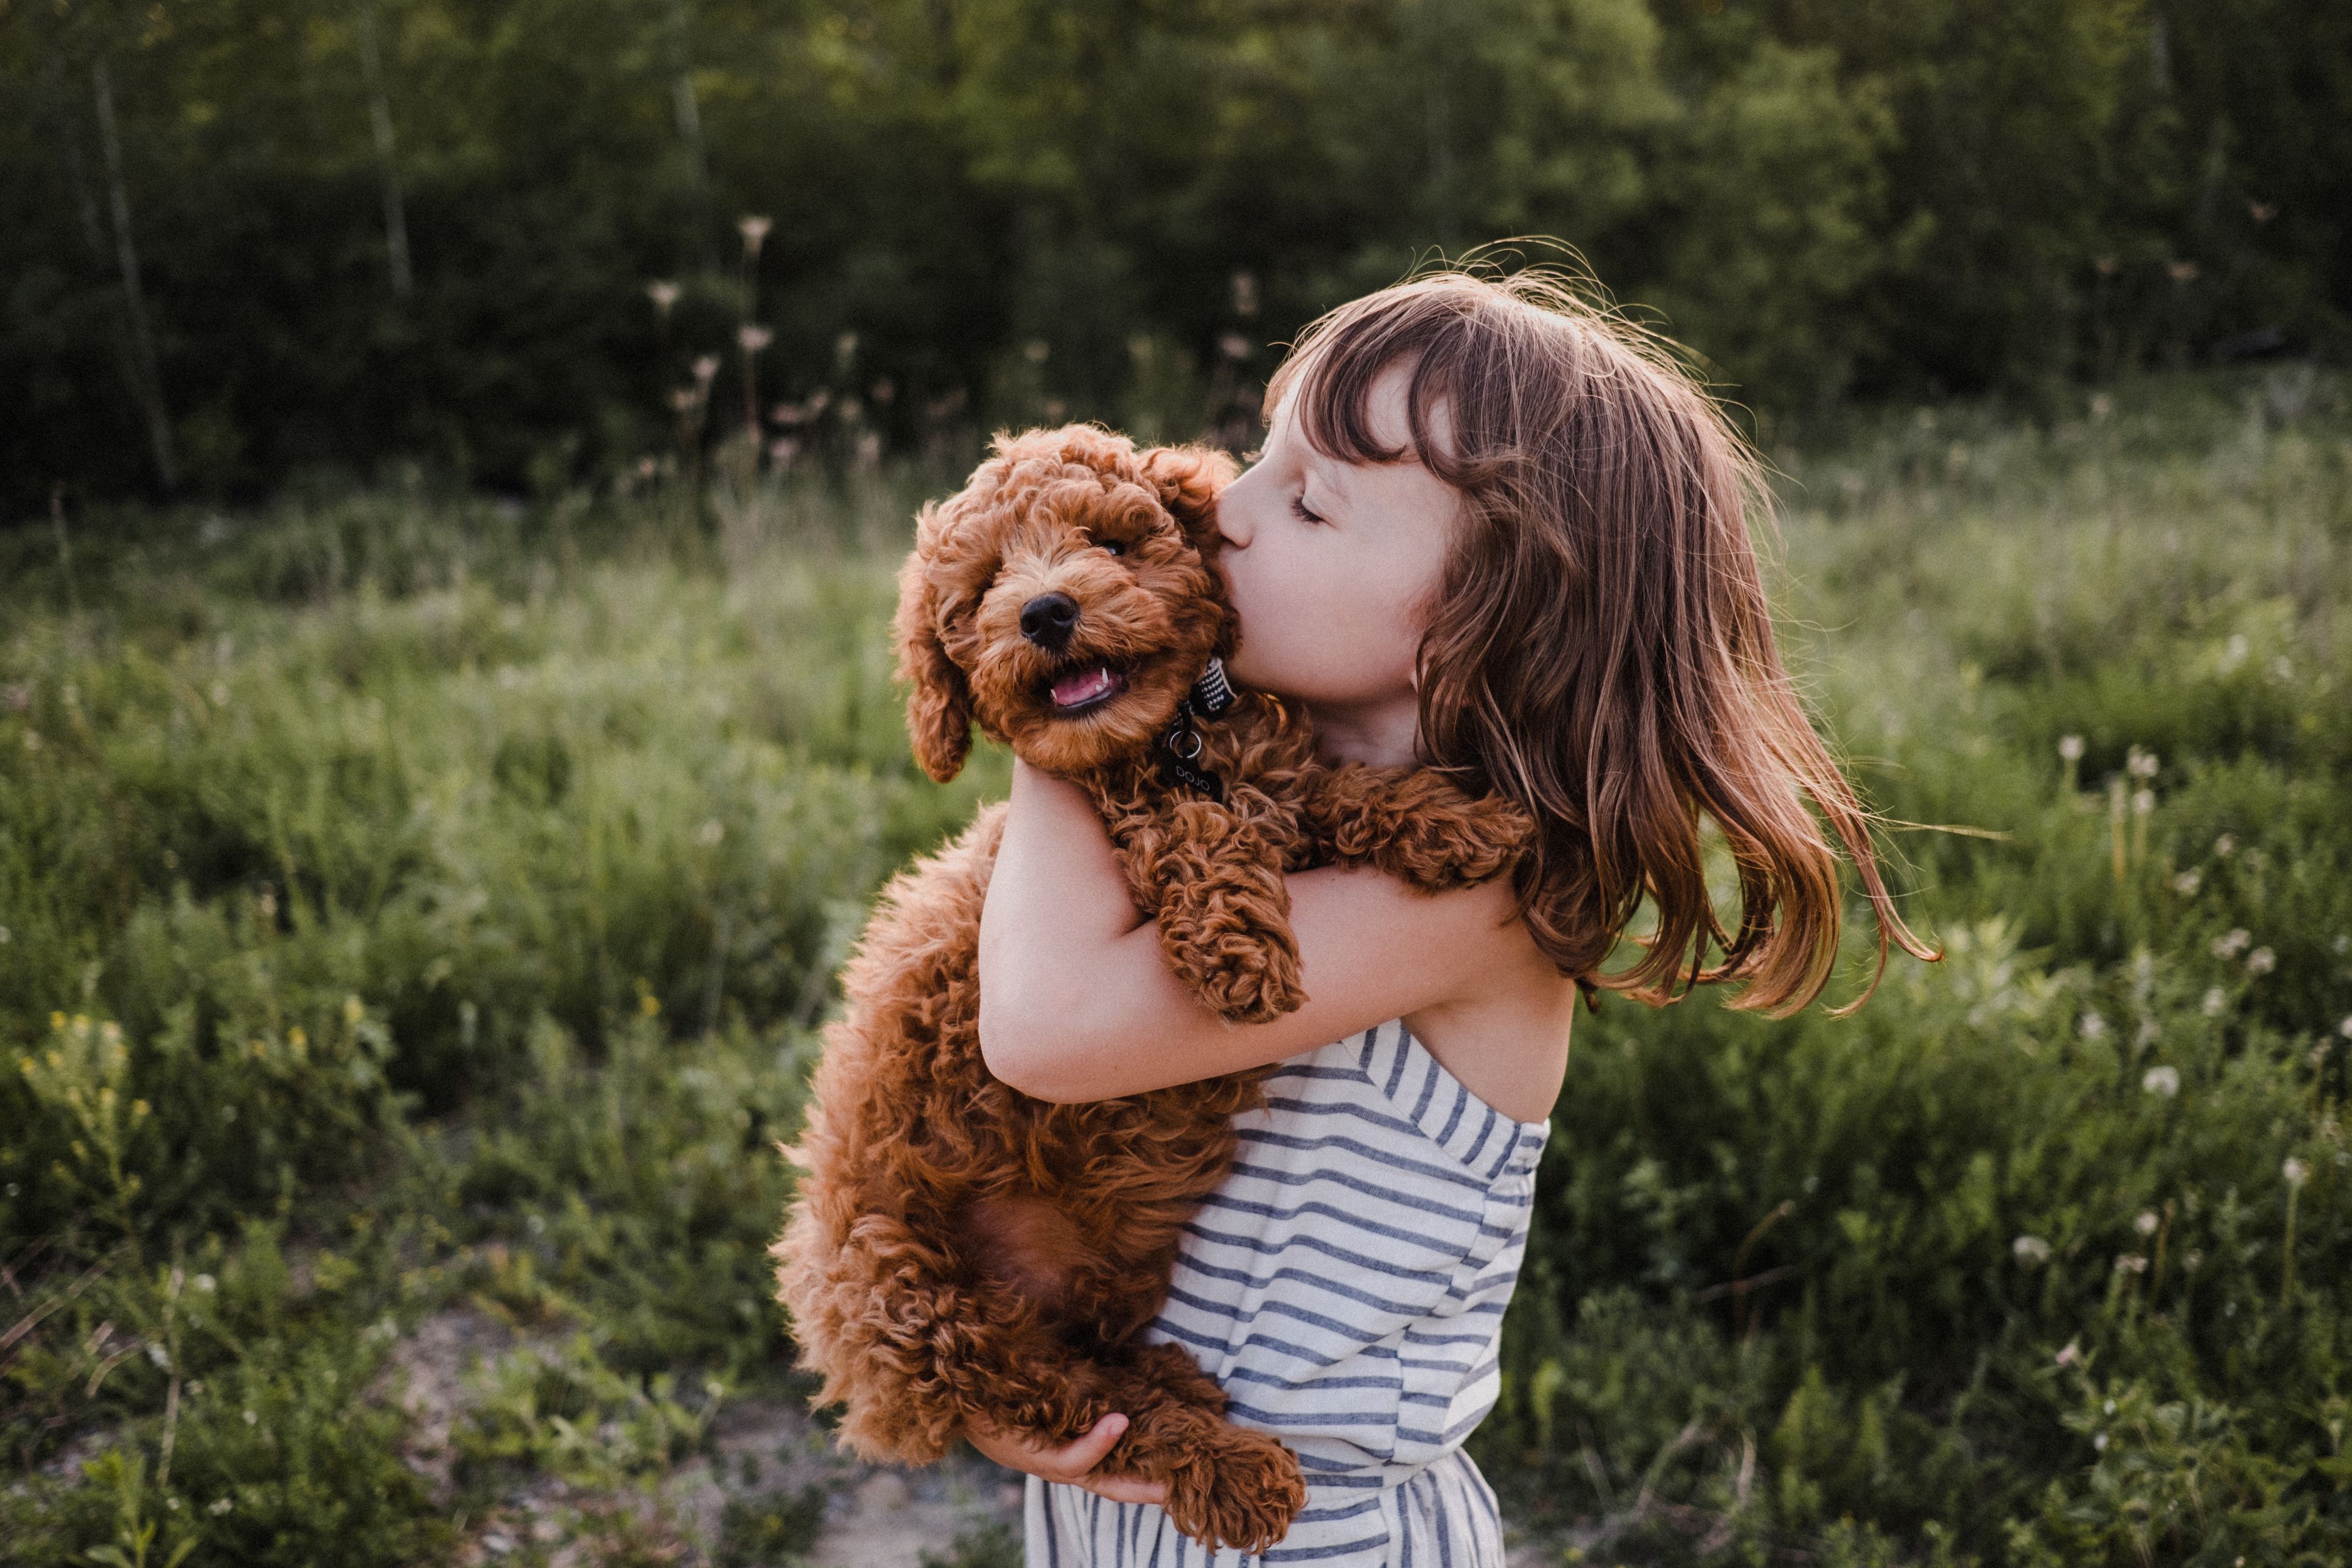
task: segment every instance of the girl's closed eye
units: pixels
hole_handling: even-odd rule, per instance
[[[1312,510],[1305,504],[1303,489],[1292,499],[1291,507],[1293,513],[1302,521],[1311,523],[1319,523],[1325,521],[1320,515]]]

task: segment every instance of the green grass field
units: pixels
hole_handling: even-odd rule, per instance
[[[877,882],[1003,786],[1000,756],[941,790],[910,766],[887,670],[889,579],[913,503],[953,477],[908,473],[830,492],[497,504],[401,489],[289,497],[267,511],[28,521],[0,550],[0,1563],[791,1562],[823,1507],[730,1448],[724,1513],[683,1508],[672,1482],[720,1450],[730,1414],[801,1395],[761,1257],[789,1188],[771,1142],[791,1132],[835,970]],[[1507,1396],[1474,1447],[1547,1562],[2329,1564],[2352,1554],[2352,1160],[2342,1128],[2352,1002],[2352,405],[2336,382],[2277,370],[2129,385],[2039,426],[1976,408],[1879,412],[1787,454],[1777,600],[1806,690],[1886,816],[1911,917],[1949,950],[1937,966],[1897,960],[1858,1015],[1769,1023],[1697,999],[1657,1014],[1617,1001],[1580,1022],[1507,1350]],[[1866,920],[1832,998],[1851,999],[1870,973]],[[433,1359],[459,1324],[482,1354]],[[965,1560],[1002,1559],[1003,1536],[972,1535]]]

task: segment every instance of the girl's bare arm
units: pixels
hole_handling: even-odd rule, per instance
[[[1107,833],[1084,794],[1076,787],[1016,763],[1010,815],[987,896],[981,932],[981,1045],[990,1069],[1010,1085],[1039,1099],[1073,1103],[1115,1098],[1214,1077],[1281,1059],[1392,1018],[1461,999],[1516,942],[1502,932],[1514,910],[1504,881],[1428,895],[1372,870],[1315,869],[1287,878],[1307,1000],[1297,1011],[1264,1025],[1230,1025],[1202,1005],[1167,968],[1155,929],[1134,910]]]

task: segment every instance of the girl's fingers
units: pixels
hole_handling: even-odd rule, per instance
[[[976,1448],[999,1464],[1056,1482],[1085,1486],[1106,1497],[1126,1501],[1160,1501],[1164,1495],[1164,1486],[1123,1479],[1094,1478],[1090,1475],[1129,1425],[1126,1415],[1114,1413],[1102,1417],[1087,1433],[1069,1444],[1052,1447],[973,1420],[967,1423],[967,1436]]]
[[[1115,1445],[1129,1425],[1129,1419],[1124,1414],[1114,1413],[1104,1415],[1085,1436],[1051,1455],[1057,1467],[1067,1467],[1067,1479],[1080,1480],[1090,1473]]]
[[[1108,1500],[1118,1502],[1160,1504],[1166,1501],[1167,1489],[1165,1483],[1122,1477],[1094,1477],[1078,1483],[1086,1489]]]

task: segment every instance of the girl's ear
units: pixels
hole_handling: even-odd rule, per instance
[[[1219,491],[1238,474],[1238,465],[1229,454],[1215,448],[1195,445],[1151,449],[1142,455],[1142,466],[1146,476],[1191,542],[1204,554],[1213,552],[1219,542],[1216,528],[1216,504]]]
[[[914,757],[935,782],[947,783],[959,773],[970,751],[973,705],[965,674],[947,655],[937,627],[938,595],[930,581],[924,550],[919,543],[902,566],[894,629],[899,678],[910,684],[907,725]]]

